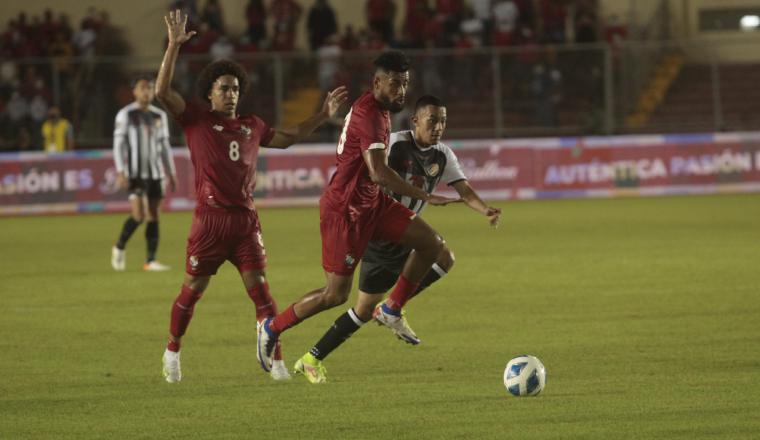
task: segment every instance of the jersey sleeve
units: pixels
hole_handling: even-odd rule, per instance
[[[442,179],[447,185],[451,185],[457,182],[467,179],[456,156],[448,146],[443,145],[443,149],[446,156],[446,165],[442,175]]]
[[[185,109],[182,114],[178,115],[176,118],[182,127],[186,127],[191,126],[195,124],[201,119],[203,115],[206,111],[199,103],[194,100],[186,103]]]
[[[255,117],[257,127],[261,134],[260,141],[260,146],[266,147],[271,142],[275,135],[275,130],[271,127],[265,122],[261,118]]]
[[[388,131],[387,126],[387,120],[383,114],[375,109],[366,109],[356,115],[356,133],[359,139],[359,144],[361,151],[376,149],[385,149],[388,147],[387,142],[387,135]]]
[[[125,167],[125,157],[127,137],[128,121],[127,111],[120,110],[116,115],[114,124],[113,141],[113,157],[116,171],[120,173],[124,171]]]

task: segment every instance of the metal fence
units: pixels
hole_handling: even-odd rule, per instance
[[[756,64],[722,62],[699,42],[629,42],[616,45],[601,44],[550,46],[529,45],[513,48],[492,48],[472,50],[441,49],[406,52],[412,60],[411,83],[407,108],[422,94],[436,94],[447,103],[449,115],[448,138],[489,138],[623,133],[743,130],[757,129],[760,97],[749,99],[760,68],[760,56]],[[110,144],[114,116],[120,107],[132,101],[130,79],[137,73],[156,72],[160,58],[82,58],[78,59],[46,59],[0,60],[0,98],[6,103],[0,119],[0,147],[5,150],[25,148],[18,140],[20,126],[29,132],[32,148],[39,145],[39,126],[48,105],[56,105],[75,126],[78,148],[107,148]],[[354,99],[370,86],[371,62],[377,53],[344,53],[338,57],[321,57],[308,53],[267,53],[236,56],[236,60],[248,69],[251,87],[241,102],[241,111],[253,111],[272,124],[287,124],[315,111],[325,90],[340,84],[347,85]],[[645,123],[634,126],[627,121],[663,59],[668,54],[680,54],[685,62],[674,82],[667,87],[666,95]],[[173,86],[187,97],[193,96],[196,77],[210,59],[204,56],[180,56]],[[340,121],[319,129],[311,141],[332,141],[338,137]],[[401,129],[409,124],[409,110],[394,116],[394,129]],[[26,114],[19,119],[20,107],[11,105],[15,95],[26,95]],[[182,143],[181,132],[173,126],[174,143]],[[15,83],[6,82],[15,75]]]

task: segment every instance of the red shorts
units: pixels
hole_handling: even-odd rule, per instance
[[[195,210],[191,231],[188,238],[186,254],[186,273],[195,276],[208,276],[216,274],[218,268],[227,260],[231,262],[241,271],[266,268],[266,253],[261,232],[261,227],[256,210],[222,208],[218,207],[202,206]]]
[[[345,213],[330,209],[324,199],[320,201],[320,227],[322,243],[322,264],[325,271],[342,275],[351,275],[362,257],[370,240],[383,240],[398,243],[416,214],[412,211],[386,194],[381,192],[379,202],[376,208],[365,211],[353,220]]]

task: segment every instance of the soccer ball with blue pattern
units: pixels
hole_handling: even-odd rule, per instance
[[[538,358],[530,355],[521,355],[510,360],[506,366],[503,377],[504,384],[510,394],[519,397],[538,395],[544,388],[546,381],[546,371],[544,366]]]

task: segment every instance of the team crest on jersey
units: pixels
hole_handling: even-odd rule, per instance
[[[198,266],[199,262],[198,257],[193,255],[194,256],[190,256],[189,259],[190,266],[194,268]]]
[[[251,133],[252,133],[252,129],[246,125],[241,125],[241,129],[240,130],[243,135],[247,138],[250,137]]]
[[[439,165],[437,164],[433,164],[428,168],[427,172],[429,176],[430,175],[432,177],[436,176],[439,173],[440,169]]]
[[[216,124],[218,125],[213,125],[212,128],[217,131],[220,132],[224,130],[224,127],[220,125]]]
[[[354,257],[352,255],[348,254],[346,254],[345,261],[345,263],[348,268],[352,268],[354,265],[356,261]]]

